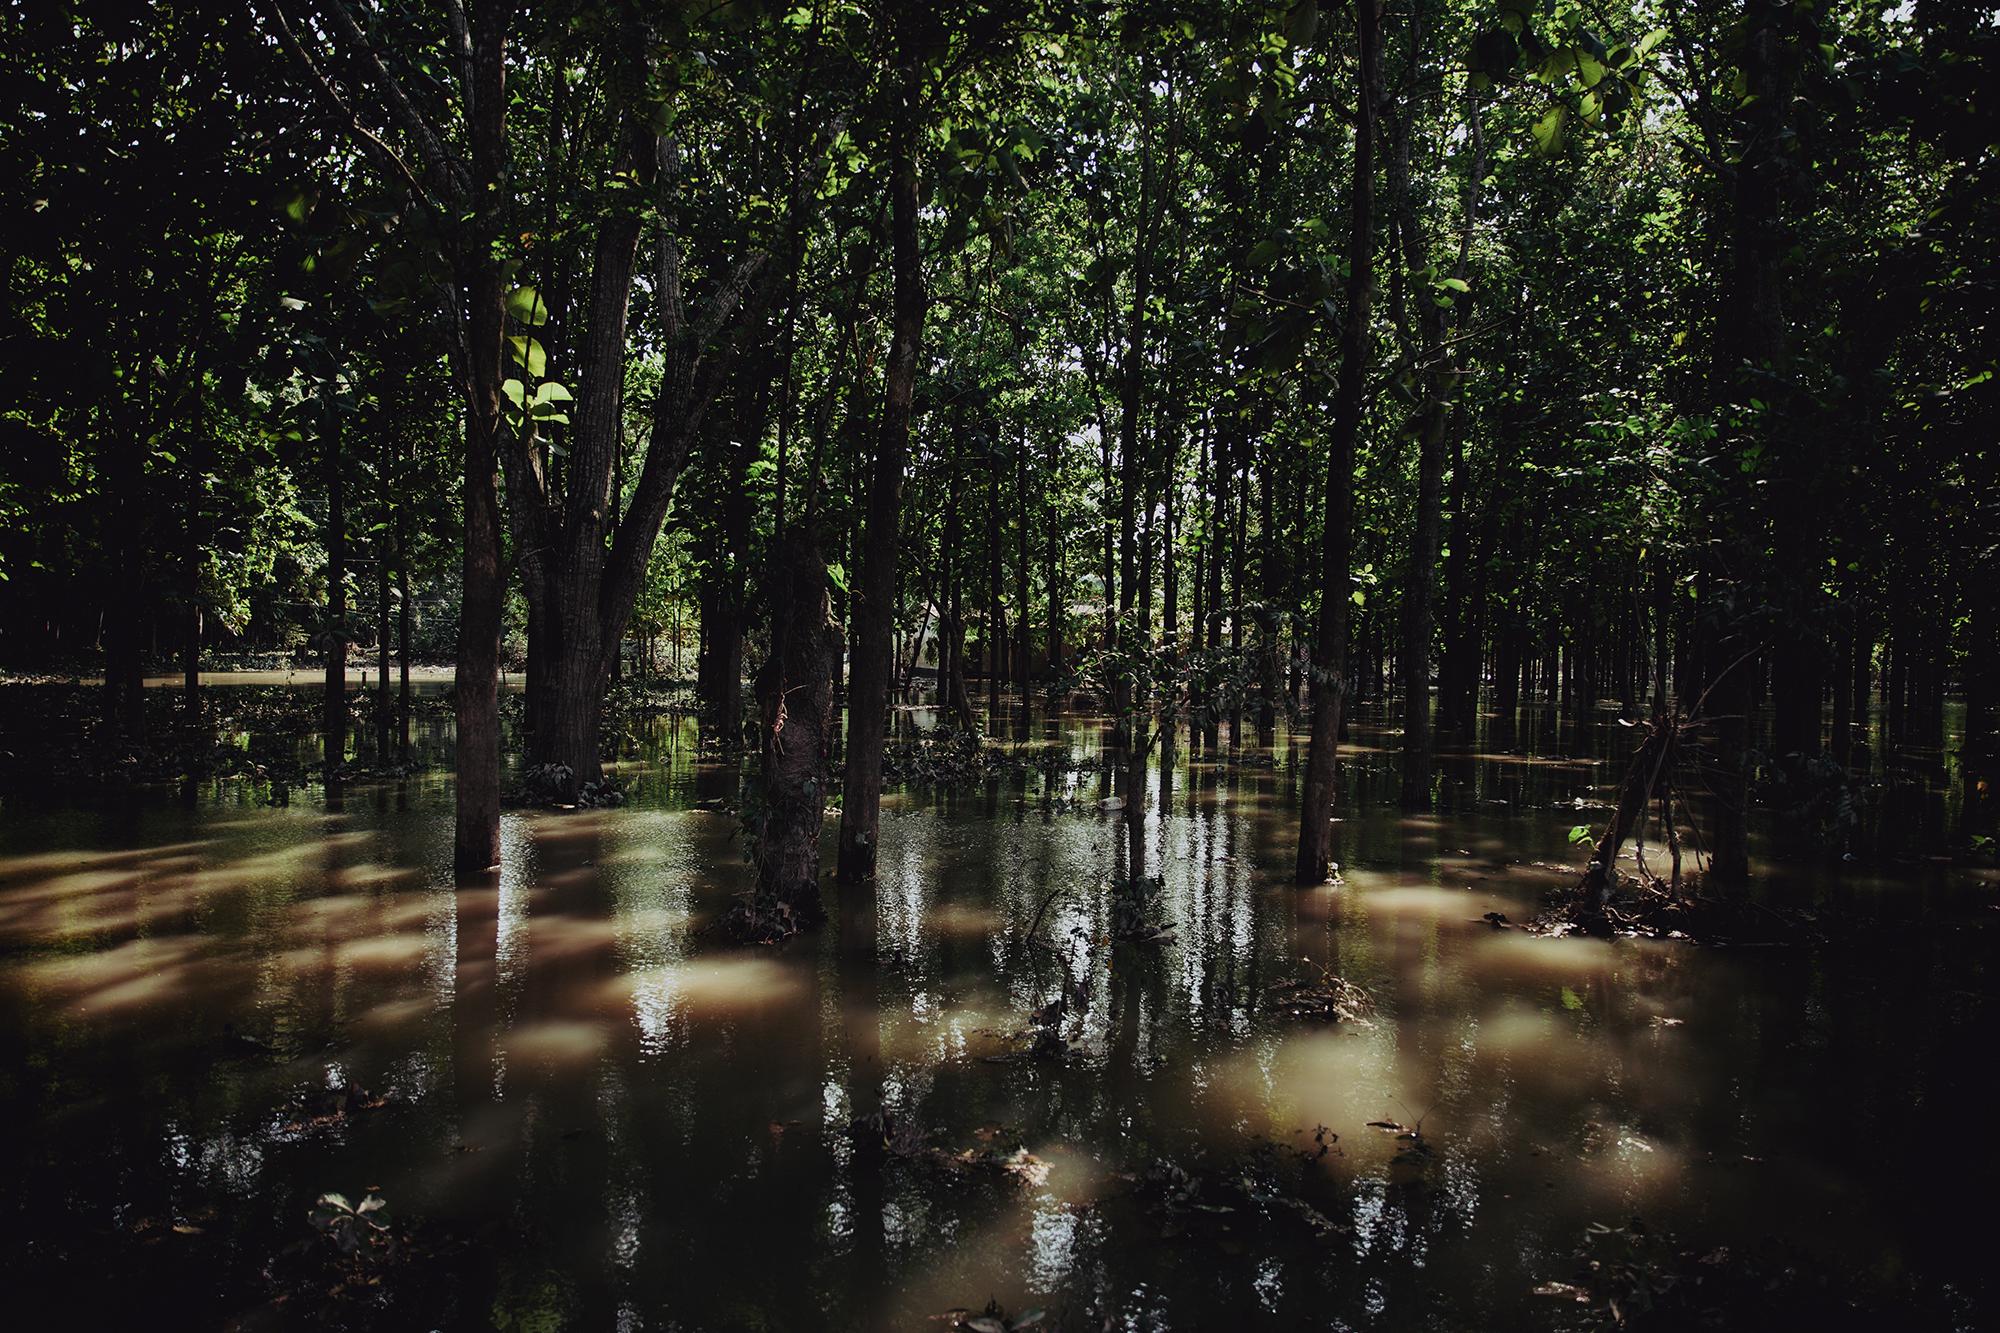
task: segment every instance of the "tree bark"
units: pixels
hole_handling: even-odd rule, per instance
[[[1664,714],[1655,714],[1645,736],[1629,764],[1613,819],[1595,846],[1578,892],[1588,910],[1602,912],[1616,883],[1616,861],[1620,848],[1632,835],[1661,782],[1674,736],[1673,725]]]
[[[1464,413],[1454,405],[1447,428],[1451,445],[1450,490],[1451,532],[1442,611],[1442,651],[1438,728],[1469,739],[1476,731],[1480,674],[1480,622],[1469,607],[1473,534],[1468,507],[1469,480]],[[1469,97],[1468,113],[1470,161],[1463,184],[1459,244],[1455,276],[1469,285],[1470,256],[1487,167],[1483,129],[1483,107],[1476,94]],[[1451,324],[1454,339],[1461,336],[1471,317],[1474,298],[1470,290],[1456,296]],[[1450,388],[1456,395],[1457,377],[1453,372]],[[1455,353],[1448,368],[1456,371]]]
[[[323,400],[323,462],[328,490],[327,565],[328,591],[322,718],[325,777],[330,786],[338,782],[338,771],[344,759],[347,733],[347,704],[345,690],[345,668],[348,647],[346,581],[346,529],[340,423],[331,383]]]
[[[1142,65],[1139,115],[1141,146],[1141,179],[1133,262],[1133,284],[1124,361],[1120,384],[1119,466],[1122,474],[1119,496],[1120,559],[1117,620],[1114,626],[1114,649],[1129,650],[1137,645],[1123,641],[1129,631],[1143,639],[1150,635],[1150,626],[1134,626],[1138,581],[1138,524],[1140,495],[1145,483],[1139,428],[1143,408],[1147,307],[1151,291],[1150,248],[1154,224],[1153,177],[1149,75]],[[1128,714],[1134,709],[1131,673],[1122,663],[1114,669],[1112,708],[1120,736],[1129,744]]]
[[[814,533],[803,523],[779,541],[773,554],[771,594],[772,644],[757,684],[761,713],[762,822],[755,849],[759,896],[768,903],[782,904],[794,926],[810,926],[824,919],[819,882],[821,836],[826,802],[827,764],[833,728],[830,601],[825,562]]]
[[[500,414],[505,298],[502,272],[491,251],[499,231],[506,103],[505,52],[508,6],[485,13],[475,29],[468,114],[472,136],[473,194],[478,214],[462,260],[467,336],[460,376],[466,401],[460,620],[455,669],[456,768],[454,867],[459,876],[483,875],[499,861],[500,749],[497,685],[504,584],[498,486]]]
[[[394,526],[393,518],[380,529],[372,541],[377,567],[377,626],[376,751],[378,764],[387,765],[392,715],[390,704],[390,671],[392,636],[390,626],[391,600],[391,564],[390,535]]]
[[[1717,389],[1725,415],[1745,414],[1761,437],[1784,420],[1785,405],[1776,403],[1788,344],[1781,269],[1787,245],[1781,209],[1791,83],[1782,8],[1775,0],[1749,0],[1743,19],[1744,49],[1741,66],[1747,94],[1736,115],[1741,150],[1733,190],[1730,285],[1720,308],[1717,335]],[[1720,882],[1742,882],[1749,874],[1746,816],[1749,778],[1747,748],[1753,670],[1732,667],[1753,645],[1747,642],[1751,570],[1760,560],[1761,533],[1745,529],[1745,516],[1756,508],[1745,496],[1744,503],[1729,505],[1720,566],[1711,570],[1703,595],[1715,594],[1721,619],[1709,639],[1707,712],[1714,718],[1710,784],[1716,794],[1714,850],[1709,874]],[[1753,397],[1768,405],[1762,411],[1751,408]]]
[[[1002,604],[1002,563],[999,485],[999,458],[994,443],[990,443],[984,463],[987,474],[987,510],[986,537],[988,573],[986,631],[984,637],[983,663],[987,679],[987,726],[989,733],[997,731],[1001,687],[1008,637],[1005,614]]]
[[[1032,646],[1030,600],[1030,527],[1028,473],[1029,441],[1025,419],[1021,424],[1015,455],[1014,515],[1016,522],[1016,567],[1014,656],[1015,676],[1019,698],[1021,734],[1024,738],[1031,711]]]
[[[849,721],[837,874],[844,883],[870,879],[875,873],[898,561],[897,536],[924,313],[923,279],[918,233],[919,207],[917,162],[918,70],[913,58],[905,56],[890,171],[892,273],[894,285],[891,347],[885,375],[885,397],[870,493],[849,687]]]
[[[411,709],[411,623],[412,613],[409,577],[409,552],[406,523],[403,507],[399,505],[396,510],[396,573],[398,600],[398,637],[399,701],[398,705],[399,761],[407,767],[410,759]]]
[[[1341,366],[1332,419],[1321,577],[1322,605],[1312,684],[1312,727],[1301,800],[1301,827],[1294,877],[1299,884],[1325,883],[1332,868],[1332,820],[1347,641],[1355,454],[1368,377],[1374,254],[1374,143],[1381,15],[1378,0],[1357,0],[1360,72],[1356,101],[1354,164],[1348,258],[1347,306],[1341,332]]]
[[[1066,615],[1067,592],[1061,576],[1061,523],[1053,498],[1058,470],[1060,432],[1051,430],[1048,434],[1045,451],[1047,490],[1042,512],[1046,525],[1045,588],[1048,604],[1048,637],[1047,670],[1049,705],[1051,712],[1062,712],[1064,696],[1060,683],[1065,671],[1063,634]]]

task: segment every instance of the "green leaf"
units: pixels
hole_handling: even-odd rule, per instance
[[[533,399],[528,402],[527,410],[534,420],[555,424],[569,424],[570,416],[561,410],[560,405],[572,401],[574,397],[567,387],[555,381],[545,381],[538,387]]]
[[[849,590],[848,576],[843,564],[838,561],[827,564],[826,571],[829,582],[845,595]]]
[[[546,352],[537,339],[511,335],[507,339],[513,361],[525,369],[531,377],[539,378],[546,373]]]
[[[1591,831],[1589,825],[1576,825],[1569,830],[1568,840],[1571,845],[1576,845],[1589,840]]]
[[[501,386],[503,394],[516,410],[523,410],[525,406],[525,390],[522,380],[515,378],[508,378]]]
[[[533,327],[546,323],[549,312],[537,289],[531,286],[524,286],[516,289],[507,296],[506,305],[508,314],[523,324]]]
[[[1568,115],[1566,107],[1557,106],[1533,125],[1532,130],[1537,153],[1544,155],[1553,155],[1561,150]]]

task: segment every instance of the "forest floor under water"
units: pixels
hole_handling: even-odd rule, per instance
[[[1583,868],[1575,827],[1601,823],[1629,743],[1614,723],[1538,720],[1441,754],[1438,812],[1400,811],[1394,727],[1364,713],[1342,755],[1338,883],[1300,891],[1289,884],[1304,737],[1285,728],[1215,751],[1182,744],[1150,769],[1144,800],[1153,943],[1113,944],[1126,801],[1100,719],[1036,716],[1002,742],[1026,756],[953,785],[917,766],[885,797],[878,882],[829,890],[829,923],[781,947],[735,947],[716,926],[752,879],[735,809],[741,762],[704,751],[688,718],[639,718],[620,807],[508,813],[498,888],[453,886],[447,726],[425,721],[412,774],[286,793],[253,774],[170,787],[0,797],[0,1100],[12,1129],[0,1158],[0,1273],[14,1311],[49,1310],[82,1327],[436,1327],[680,1329],[1170,1328],[1985,1327],[2000,1321],[1989,1239],[2000,1155],[1987,1132],[2000,878],[1989,855],[1938,855],[1955,835],[1941,758],[1890,771],[1838,830],[1802,818],[1759,821],[1755,894],[1824,926],[1784,948],[1718,948],[1671,940],[1542,938],[1516,928]]]

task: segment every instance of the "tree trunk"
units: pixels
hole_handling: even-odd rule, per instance
[[[919,206],[916,155],[918,70],[913,61],[904,66],[889,180],[894,298],[891,347],[885,375],[885,398],[870,495],[849,689],[849,725],[838,860],[838,877],[846,883],[872,878],[876,866],[883,751],[886,734],[891,643],[895,607],[901,491],[908,450],[915,377],[925,309],[918,232]]]
[[[1141,143],[1141,178],[1133,261],[1133,285],[1120,394],[1119,466],[1122,472],[1119,505],[1120,563],[1118,598],[1119,618],[1114,630],[1114,648],[1128,652],[1138,644],[1123,642],[1125,634],[1134,633],[1142,640],[1150,636],[1150,626],[1133,625],[1136,610],[1139,506],[1146,473],[1140,442],[1140,420],[1144,403],[1146,315],[1151,289],[1150,247],[1154,225],[1153,172],[1151,129],[1151,93],[1143,68],[1139,123]],[[1130,671],[1122,663],[1114,669],[1112,710],[1122,737],[1129,743],[1128,713],[1134,709]]]
[[[1987,834],[1994,828],[1996,812],[2000,812],[2000,656],[1993,647],[2000,642],[2000,568],[1990,544],[1968,584],[1971,628],[1965,678],[1966,716],[1961,762],[1964,792],[1962,824],[1967,834]]]
[[[947,457],[947,498],[944,522],[940,532],[939,564],[942,578],[940,617],[939,678],[939,704],[951,720],[951,725],[962,733],[971,731],[974,724],[966,674],[966,629],[963,604],[963,572],[958,556],[963,544],[961,477],[958,456],[962,432],[955,428],[951,453]]]
[[[345,690],[345,670],[348,645],[346,583],[346,529],[341,442],[337,408],[329,385],[323,406],[323,459],[328,489],[327,566],[328,596],[322,719],[325,776],[330,785],[338,783],[338,769],[344,760],[347,734],[347,704]]]
[[[826,800],[827,764],[833,730],[830,601],[825,562],[814,533],[802,523],[778,543],[772,558],[771,612],[772,644],[757,684],[761,713],[762,820],[755,851],[759,898],[782,906],[795,926],[815,925],[825,917],[819,888],[820,846]]]
[[[107,483],[110,532],[106,536],[105,600],[101,630],[105,657],[103,717],[108,735],[128,751],[144,743],[143,670],[140,636],[144,566],[148,556],[139,518],[143,510],[139,494],[145,483],[145,445],[135,425],[113,413],[99,463]]]
[[[1047,674],[1050,711],[1060,713],[1065,701],[1061,683],[1065,670],[1063,633],[1066,615],[1067,591],[1061,576],[1061,521],[1053,500],[1055,479],[1058,475],[1060,432],[1051,430],[1048,434],[1045,452],[1048,494],[1042,507],[1044,520],[1047,526],[1045,589],[1048,605],[1048,629]]]
[[[383,526],[372,541],[377,564],[377,633],[376,744],[377,764],[387,765],[391,730],[390,671],[392,637],[390,627],[391,599],[391,554],[389,548],[389,535],[393,528],[393,521]]]
[[[1021,712],[1022,736],[1030,717],[1032,660],[1030,596],[1030,529],[1028,499],[1029,494],[1027,461],[1029,445],[1025,419],[1022,424],[1015,454],[1016,463],[1014,504],[1017,529],[1017,562],[1015,622],[1015,674]]]
[[[203,634],[204,616],[203,609],[198,600],[192,600],[187,610],[188,620],[187,640],[184,651],[183,674],[183,690],[188,717],[191,723],[199,718],[200,651]]]
[[[464,258],[468,330],[465,365],[459,371],[466,399],[460,620],[455,672],[456,756],[454,868],[460,876],[484,874],[499,861],[500,749],[497,685],[504,584],[498,486],[499,410],[505,312],[502,270],[491,252],[498,235],[505,125],[504,13],[477,25],[470,99],[474,194],[479,214]]]
[[[1784,422],[1785,404],[1775,404],[1788,342],[1782,295],[1782,263],[1788,244],[1781,212],[1791,83],[1782,8],[1775,0],[1749,0],[1743,19],[1745,97],[1735,116],[1743,147],[1734,182],[1730,284],[1720,309],[1717,333],[1717,388],[1728,416],[1746,412],[1761,434],[1756,441],[1738,440],[1739,451],[1767,444],[1762,435]],[[1753,670],[1734,666],[1754,645],[1747,642],[1743,602],[1750,590],[1739,584],[1710,643],[1707,714],[1714,718],[1710,784],[1715,793],[1716,825],[1710,875],[1720,882],[1742,882],[1750,873],[1745,815],[1748,799],[1748,728]],[[1745,528],[1745,515],[1755,511],[1747,496],[1742,503],[1727,506],[1724,562],[1703,592],[1721,594],[1720,582],[1754,567],[1762,536]],[[1768,406],[1753,410],[1753,398]]]
[[[1656,714],[1628,767],[1612,822],[1597,842],[1578,891],[1587,909],[1602,912],[1616,883],[1616,858],[1621,847],[1632,835],[1662,780],[1674,734],[1673,725],[1664,715]]]
[[[989,732],[997,732],[1003,663],[1006,659],[1007,632],[1002,602],[1002,567],[998,456],[990,448],[985,461],[987,476],[987,511],[986,538],[988,573],[987,600],[987,622],[982,655],[987,681],[987,727]]]
[[[399,762],[407,766],[410,760],[411,714],[411,622],[412,612],[409,579],[409,554],[403,507],[398,505],[396,512],[396,572],[398,599],[398,640],[399,696],[398,716],[399,738]]]
[[[1194,544],[1193,597],[1190,651],[1198,656],[1203,651],[1209,607],[1207,601],[1207,582],[1213,543],[1213,530],[1207,516],[1200,511],[1200,500],[1212,492],[1211,460],[1213,431],[1204,433],[1197,455],[1195,483],[1197,537]],[[1197,684],[1190,700],[1190,748],[1198,752],[1202,746],[1207,717],[1212,705],[1207,691]]]
[[[1373,284],[1374,240],[1374,141],[1381,16],[1378,0],[1360,0],[1356,10],[1361,68],[1355,118],[1355,147],[1346,310],[1341,333],[1341,367],[1332,420],[1321,583],[1322,607],[1312,686],[1312,728],[1301,801],[1301,827],[1294,877],[1301,884],[1324,883],[1332,869],[1332,822],[1348,620],[1355,453],[1369,370],[1369,321]]]
[[[1257,613],[1258,699],[1257,720],[1261,743],[1269,745],[1274,737],[1278,680],[1276,600],[1278,596],[1276,551],[1278,540],[1274,520],[1273,484],[1271,474],[1272,441],[1267,431],[1259,434],[1264,456],[1258,462],[1256,471],[1260,510],[1259,595],[1260,606]]]
[[[1214,497],[1204,541],[1207,563],[1205,610],[1199,618],[1197,629],[1212,660],[1219,656],[1221,643],[1224,562],[1230,526],[1230,510],[1226,478],[1227,450],[1222,428],[1218,423],[1210,444],[1209,486],[1206,493]],[[1219,743],[1220,701],[1211,694],[1206,700],[1204,741],[1213,750]]]

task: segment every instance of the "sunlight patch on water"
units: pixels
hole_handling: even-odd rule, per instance
[[[547,1020],[518,1026],[505,1035],[503,1043],[512,1065],[570,1069],[594,1062],[609,1045],[609,1034],[601,1024],[578,1021]]]
[[[1360,896],[1356,904],[1361,911],[1430,918],[1442,923],[1477,922],[1485,912],[1498,910],[1519,911],[1520,904],[1515,898],[1478,890],[1409,886],[1372,888]]]
[[[1466,956],[1465,965],[1470,972],[1496,979],[1539,982],[1558,980],[1586,980],[1605,976],[1618,965],[1616,946],[1612,942],[1571,936],[1555,939],[1537,937],[1519,930],[1494,933]]]
[[[505,989],[520,979],[526,964],[528,941],[526,928],[529,895],[535,882],[536,862],[535,849],[528,821],[516,816],[503,818],[501,824],[502,861],[497,894],[498,910],[495,957],[500,985]]]
[[[199,965],[205,942],[195,936],[134,939],[93,953],[33,960],[10,968],[9,982],[32,1002],[54,1001],[76,1015],[87,1015],[147,1006],[170,999],[185,1000],[194,989],[195,970]]]
[[[732,1018],[799,1000],[806,992],[805,979],[797,969],[761,953],[703,955],[663,967],[639,969],[604,982],[599,991],[599,1003],[630,1011],[643,1039],[669,1045],[683,1022]]]

